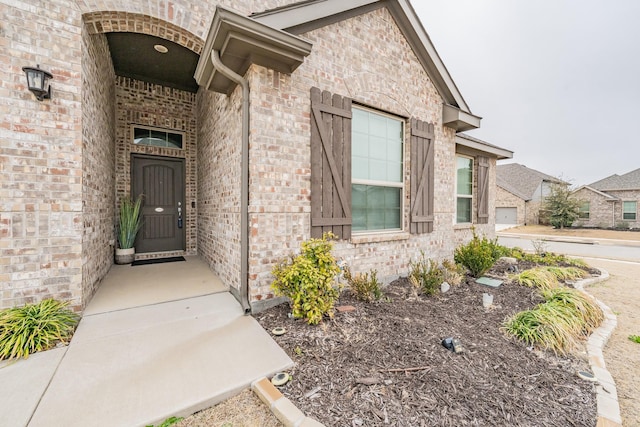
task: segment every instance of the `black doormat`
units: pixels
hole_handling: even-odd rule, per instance
[[[131,266],[135,266],[152,264],[163,263],[183,261],[187,261],[186,260],[183,256],[178,256],[176,257],[160,258],[140,260],[135,260],[137,261],[132,262]]]

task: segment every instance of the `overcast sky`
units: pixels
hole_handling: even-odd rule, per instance
[[[473,113],[482,117],[481,128],[467,133],[488,142],[515,151],[514,158],[501,163],[516,162],[579,185],[587,184],[615,173],[622,174],[640,167],[640,142],[637,137],[640,118],[640,0],[410,0],[448,70]]]

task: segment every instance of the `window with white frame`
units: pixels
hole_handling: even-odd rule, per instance
[[[469,157],[457,155],[456,160],[456,223],[472,223],[473,192],[473,159]]]
[[[590,202],[585,202],[583,203],[582,203],[579,209],[578,215],[579,219],[584,219],[588,220],[590,217]]]
[[[352,225],[354,232],[402,230],[403,195],[404,191],[403,168],[403,141],[404,137],[403,120],[390,115],[359,107],[353,107],[352,114]]]
[[[636,220],[637,214],[637,202],[635,201],[624,201],[623,204],[623,220]]]

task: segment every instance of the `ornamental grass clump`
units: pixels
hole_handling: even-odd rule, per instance
[[[583,292],[572,288],[560,287],[559,288],[542,291],[542,295],[548,303],[557,303],[566,306],[576,317],[580,319],[582,327],[582,332],[587,335],[594,331],[604,321],[604,314],[602,310],[593,299]]]
[[[540,291],[546,301],[530,310],[520,312],[506,319],[503,325],[503,330],[523,341],[528,345],[535,346],[558,353],[563,354],[575,347],[576,343],[597,328],[603,321],[604,315],[599,306],[584,293],[574,289],[562,287]]]
[[[377,278],[377,270],[372,270],[371,272],[359,273],[353,275],[347,266],[344,270],[344,277],[349,288],[356,298],[362,301],[367,302],[377,301],[381,299],[382,295],[381,285]]]
[[[511,276],[512,280],[521,285],[542,290],[551,289],[559,286],[559,282],[555,275],[548,271],[538,268],[533,268]]]
[[[272,287],[277,296],[285,296],[289,298],[294,318],[303,318],[310,324],[317,324],[321,322],[324,315],[333,316],[334,305],[340,294],[340,286],[336,279],[340,271],[337,261],[331,252],[334,244],[329,240],[335,237],[332,233],[325,233],[321,239],[312,238],[301,243],[301,254],[291,256],[273,267],[272,272],[275,278]]]
[[[588,273],[586,271],[576,267],[566,267],[548,266],[540,267],[541,270],[546,271],[552,274],[557,280],[564,281],[574,281],[586,277]]]
[[[67,308],[69,302],[62,302],[52,299],[48,299],[36,304],[31,304],[20,307],[11,308],[0,311],[0,359],[26,358],[32,353],[52,349],[58,342],[67,343],[71,338],[79,321],[79,316]]]

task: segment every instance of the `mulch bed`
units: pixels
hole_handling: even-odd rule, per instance
[[[595,385],[579,378],[575,372],[589,368],[585,359],[573,356],[563,357],[529,348],[501,332],[500,327],[505,317],[543,302],[532,289],[506,282],[500,288],[489,288],[469,279],[445,293],[430,297],[416,296],[406,279],[399,279],[385,288],[385,302],[363,303],[344,292],[338,305],[352,305],[356,311],[339,313],[319,326],[309,326],[303,321],[289,318],[290,308],[285,303],[255,316],[268,332],[277,326],[286,327],[287,333],[275,338],[297,364],[291,371],[292,381],[279,389],[306,414],[329,426],[592,426],[596,423]],[[465,350],[456,354],[442,346],[442,340],[448,337],[458,337]],[[485,309],[482,305],[482,295],[485,291],[494,295],[493,308]],[[505,265],[499,265],[491,273],[498,277],[504,276]]]

